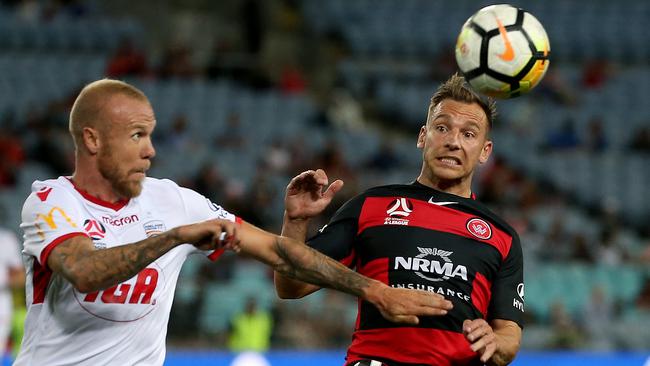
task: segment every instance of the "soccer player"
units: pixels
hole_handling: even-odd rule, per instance
[[[492,100],[484,100],[469,87],[461,76],[454,75],[439,88],[432,97],[426,122],[419,132],[416,146],[422,150],[422,168],[415,182],[407,185],[389,185],[372,188],[348,201],[307,244],[355,269],[360,273],[396,288],[422,289],[443,295],[454,303],[454,308],[446,316],[421,318],[418,325],[392,324],[384,320],[373,306],[360,298],[358,318],[347,355],[347,365],[475,365],[480,364],[505,365],[511,362],[519,349],[523,311],[523,264],[522,253],[517,233],[505,222],[474,199],[471,188],[472,176],[477,165],[487,162],[493,147],[489,134],[496,111]],[[306,235],[308,219],[322,212],[343,184],[339,179],[322,192],[329,182],[323,170],[305,172],[294,178],[286,189],[283,235],[304,241]],[[318,290],[318,286],[297,282],[276,271],[275,278],[276,290],[281,298],[299,298]]]
[[[389,320],[417,323],[417,315],[443,314],[451,307],[441,295],[431,296],[423,291],[398,291],[378,281],[366,278],[294,240],[270,234],[243,221],[198,193],[178,186],[173,181],[146,178],[145,174],[155,153],[151,139],[156,122],[150,103],[141,91],[123,82],[105,79],[87,85],[75,101],[70,116],[70,130],[76,149],[75,171],[72,176],[35,182],[23,208],[21,227],[24,231],[24,253],[27,275],[27,313],[23,346],[14,365],[162,365],[165,354],[165,336],[176,283],[183,261],[192,253],[202,253],[214,261],[226,247],[250,255],[268,264],[285,275],[360,296],[373,304]]]

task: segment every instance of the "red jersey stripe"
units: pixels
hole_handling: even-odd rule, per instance
[[[466,364],[478,355],[470,349],[470,345],[463,334],[444,330],[405,327],[401,328],[392,328],[365,330],[356,331],[353,336],[352,344],[348,351],[347,363],[375,357],[387,359],[402,363],[409,363],[442,366],[451,366],[453,362],[460,364]]]
[[[33,276],[32,280],[33,288],[33,304],[40,304],[44,302],[45,295],[52,273],[46,265],[41,265],[38,261],[34,260],[33,263]]]
[[[392,216],[387,212],[398,197],[368,197],[365,201],[359,219],[358,234],[371,227],[388,225],[392,222],[397,221],[406,226],[419,227],[461,236],[489,244],[499,251],[504,260],[508,254],[512,243],[512,236],[488,223],[491,234],[488,238],[482,239],[478,237],[468,229],[468,222],[473,219],[486,221],[478,216],[454,209],[452,205],[442,206],[411,198],[405,198],[412,206],[411,211],[406,214]]]
[[[389,270],[389,258],[382,258],[380,259],[372,260],[356,270],[360,273],[365,276],[379,281],[385,284],[389,284],[388,276]]]
[[[473,305],[486,317],[489,303],[491,296],[491,282],[487,280],[485,276],[479,272],[475,273],[475,278],[472,284],[472,290],[471,297]]]

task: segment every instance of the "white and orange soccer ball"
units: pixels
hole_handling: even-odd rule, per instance
[[[512,98],[528,92],[538,84],[545,74],[549,66],[550,44],[546,31],[540,22],[531,14],[519,8],[505,4],[484,7],[468,19],[463,26],[456,44],[455,55],[459,69],[473,88],[482,93],[495,98]]]

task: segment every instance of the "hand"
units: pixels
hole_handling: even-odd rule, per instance
[[[342,187],[344,183],[340,180],[334,181],[323,193],[323,188],[328,185],[328,178],[326,174],[321,168],[315,171],[312,170],[306,171],[293,178],[287,186],[285,196],[285,208],[287,217],[291,220],[305,220],[320,214],[329,204],[334,196]]]
[[[419,320],[418,316],[439,316],[444,315],[454,307],[451,301],[445,299],[442,295],[426,291],[397,288],[393,288],[382,284],[383,288],[379,290],[379,295],[375,300],[372,295],[368,300],[376,306],[384,318],[393,322],[411,324],[418,324]]]
[[[472,351],[477,352],[480,356],[481,362],[485,363],[490,359],[497,349],[497,339],[492,327],[483,319],[468,320],[463,321],[463,333],[466,339],[470,342]]]
[[[198,223],[188,225],[180,226],[174,229],[173,228],[175,237],[179,242],[192,244],[202,250],[212,250],[224,248],[233,250],[239,253],[239,240],[236,223],[226,220],[218,219],[214,219]]]

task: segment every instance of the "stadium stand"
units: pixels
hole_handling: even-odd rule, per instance
[[[526,259],[526,298],[530,324],[523,335],[525,349],[546,349],[553,344],[557,304],[562,303],[584,341],[574,346],[589,349],[649,349],[647,327],[650,310],[638,304],[649,277],[650,243],[646,222],[650,217],[650,201],[645,191],[650,178],[650,140],[634,146],[633,141],[650,123],[646,89],[650,81],[650,34],[645,30],[650,14],[650,3],[643,0],[628,0],[623,7],[612,1],[596,0],[586,6],[580,1],[555,0],[534,2],[513,1],[535,14],[547,28],[552,44],[551,72],[541,86],[529,96],[499,103],[500,115],[493,134],[498,162],[483,169],[476,190],[520,231]],[[148,72],[125,77],[148,95],[157,114],[157,147],[159,154],[150,173],[154,176],[172,178],[189,186],[196,186],[201,167],[213,166],[219,173],[223,188],[212,198],[247,219],[277,232],[280,226],[283,190],[290,178],[304,168],[331,166],[330,176],[350,178],[341,200],[360,189],[375,184],[411,181],[419,169],[414,137],[425,118],[429,97],[444,76],[457,31],[468,16],[488,1],[304,0],[297,2],[310,41],[324,43],[334,33],[345,48],[333,71],[337,88],[290,94],[277,83],[262,88],[245,77],[160,77],[152,64]],[[9,177],[0,183],[0,210],[5,213],[2,224],[18,231],[20,208],[32,181],[70,172],[50,164],[38,154],[39,131],[48,131],[59,137],[66,132],[68,100],[84,83],[104,76],[112,53],[126,37],[144,44],[147,31],[140,19],[105,15],[96,8],[74,17],[62,10],[52,18],[24,19],[17,7],[0,6],[0,137],[6,134],[18,139],[27,159],[1,172]],[[290,304],[276,299],[267,269],[259,264],[233,258],[235,265],[215,270],[198,257],[187,262],[180,278],[173,318],[199,318],[193,325],[170,323],[170,343],[192,334],[207,335],[220,348],[231,316],[253,295],[263,309],[273,309],[277,321],[274,347],[295,347],[299,342],[283,314],[296,312],[323,329],[322,315],[339,301],[343,302],[348,326],[352,327],[356,303],[353,299],[320,294]],[[612,333],[591,333],[581,318],[592,302],[594,289],[601,288],[611,306]],[[342,107],[319,95],[337,95],[343,88],[363,112],[361,127],[341,117]],[[385,168],[372,168],[369,161],[384,149],[388,140],[400,162]],[[348,341],[345,328],[342,336],[320,347],[344,347]],[[242,144],[226,144],[236,139],[238,131],[246,133]],[[184,127],[176,123],[180,117],[187,121]],[[62,153],[69,159],[69,148]]]

